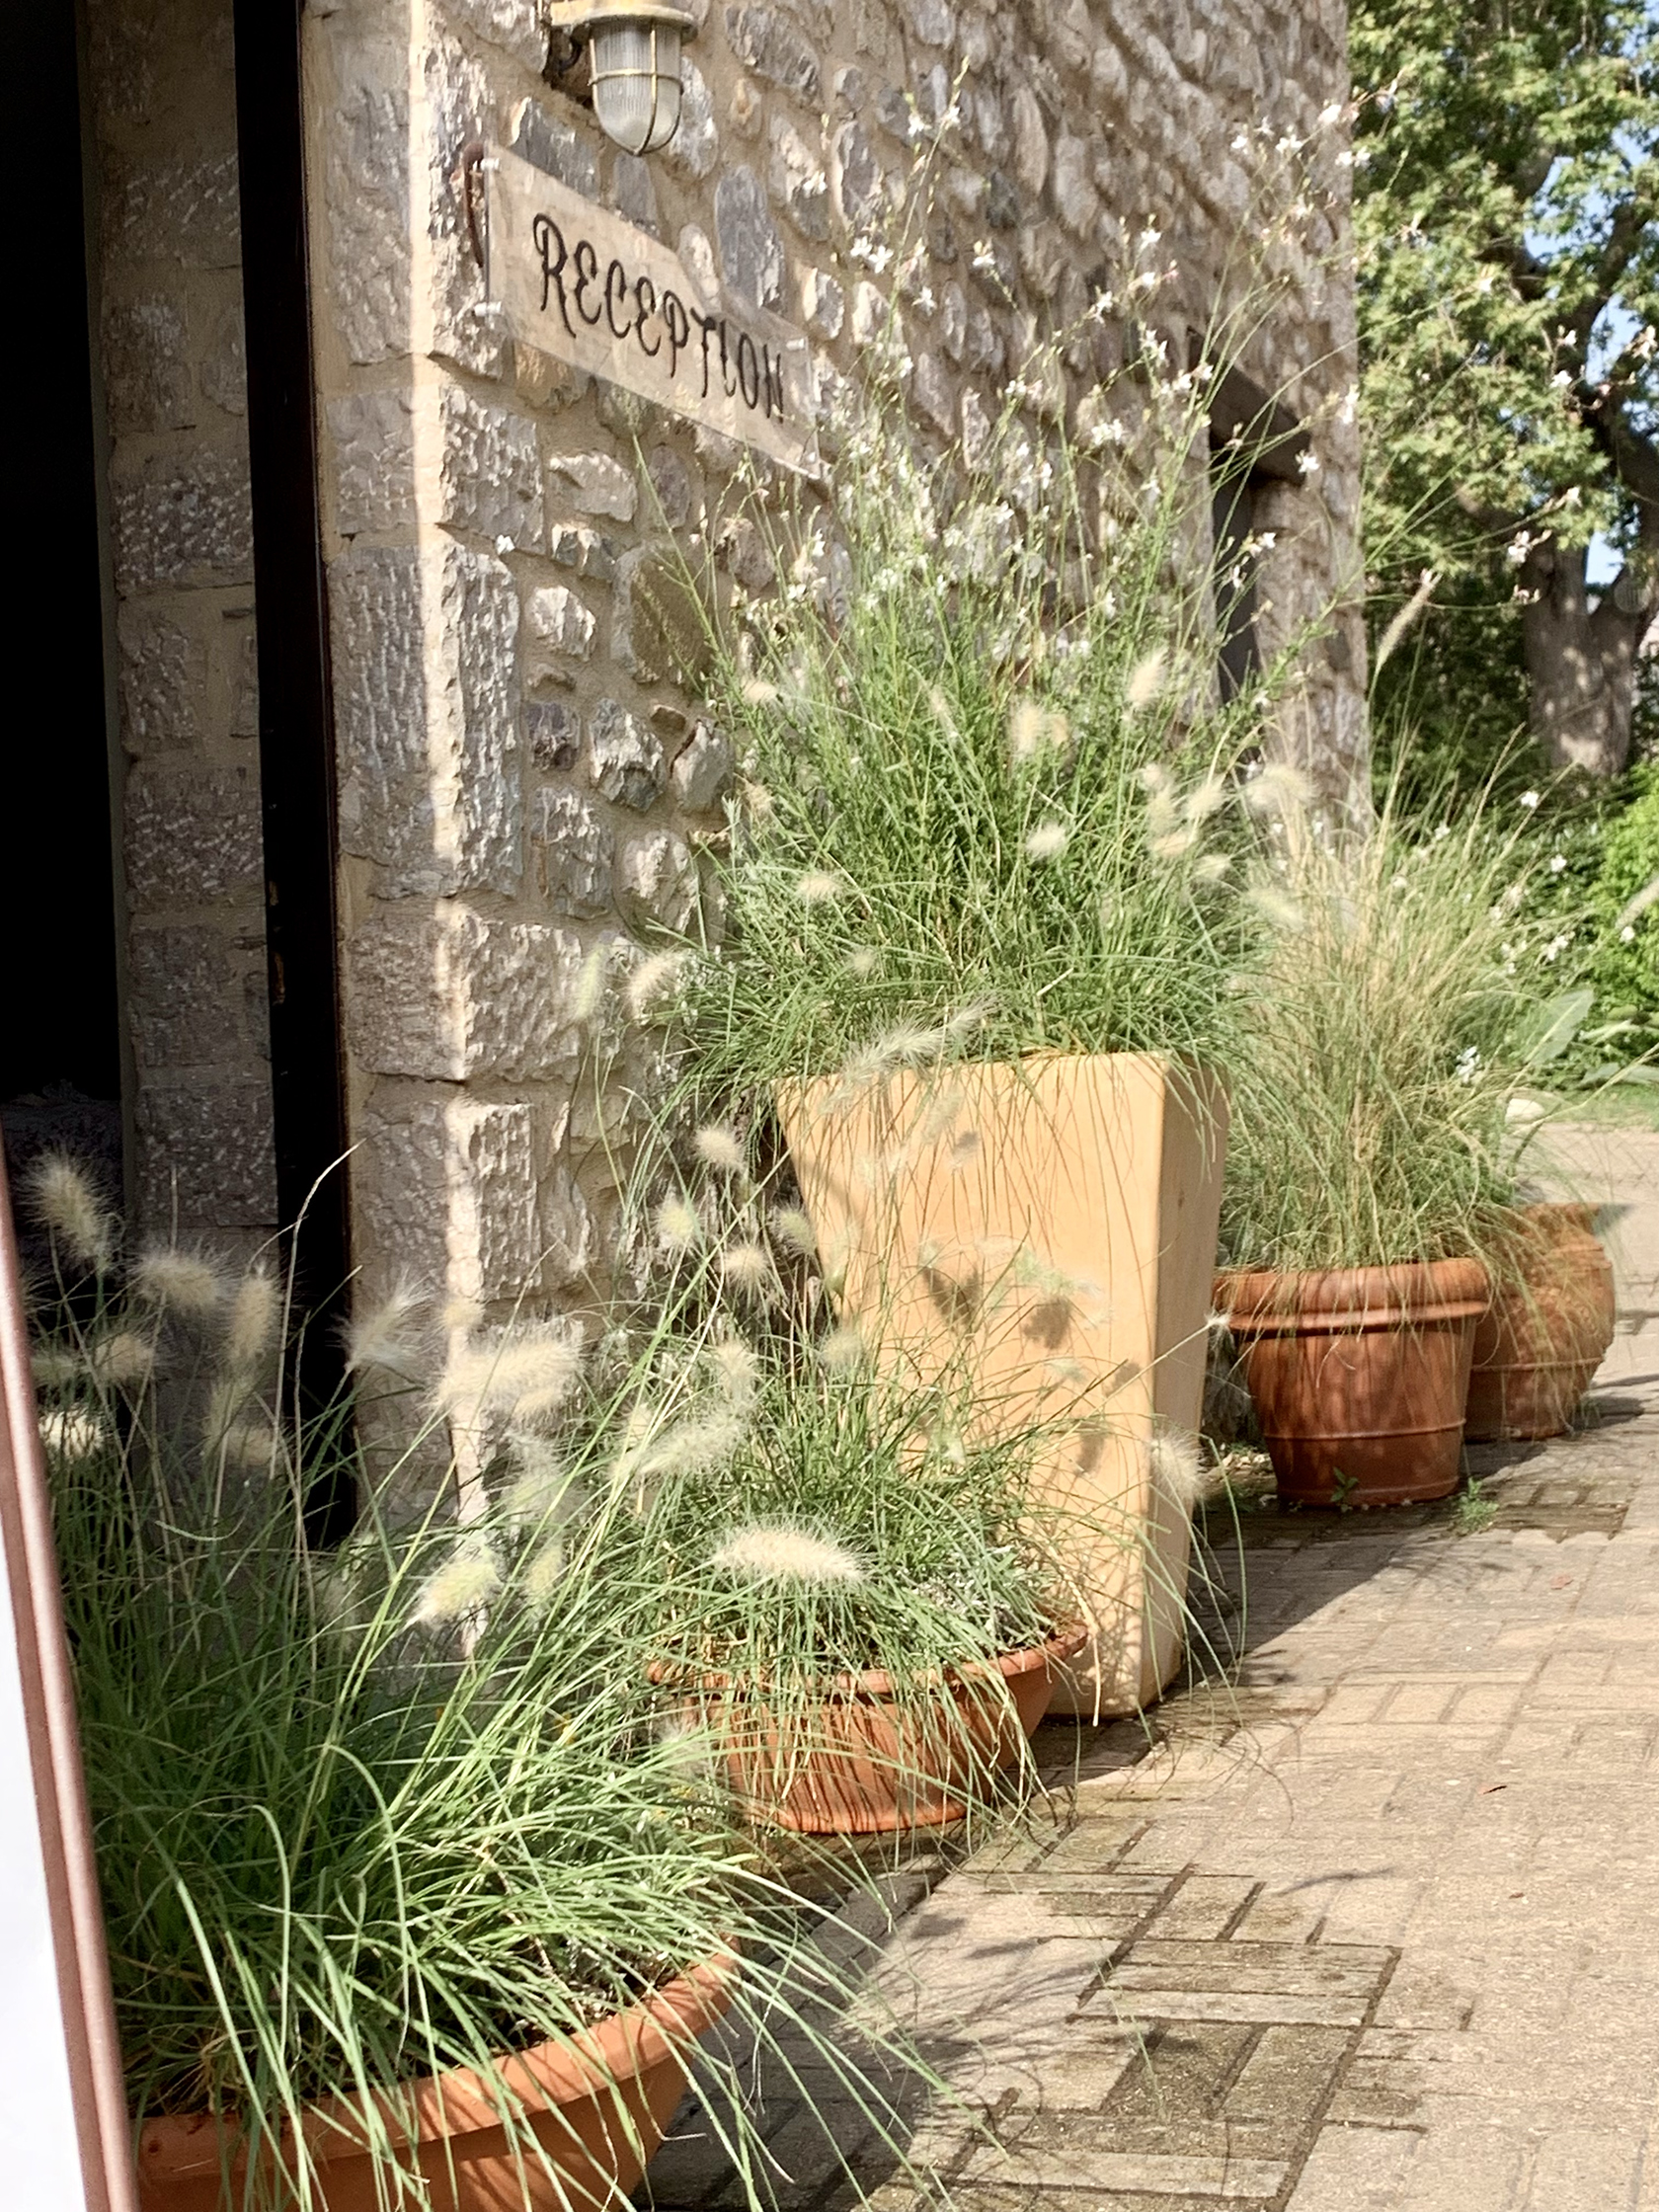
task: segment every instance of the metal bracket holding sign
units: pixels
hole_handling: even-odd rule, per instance
[[[816,401],[810,345],[804,334],[765,312],[723,304],[710,313],[677,256],[658,239],[579,195],[514,154],[491,151],[466,167],[464,187],[469,225],[482,267],[486,309],[514,340],[758,451],[791,471],[817,477]],[[482,221],[474,210],[482,187]]]

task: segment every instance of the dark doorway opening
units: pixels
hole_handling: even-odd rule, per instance
[[[122,1199],[121,1058],[99,471],[89,307],[77,10],[58,3],[11,11],[9,63],[15,84],[28,89],[13,119],[12,172],[23,184],[27,251],[19,272],[34,339],[7,350],[8,476],[27,551],[11,567],[5,756],[6,833],[0,868],[0,938],[6,963],[0,1023],[0,1106],[9,1169],[20,1180],[41,1151],[60,1146],[84,1160],[115,1203]]]

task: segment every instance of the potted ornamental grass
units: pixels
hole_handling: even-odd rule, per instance
[[[1218,1279],[1217,1302],[1243,1353],[1249,1387],[1283,1499],[1362,1507],[1443,1497],[1457,1485],[1474,1341],[1496,1284],[1536,1311],[1523,1261],[1538,1239],[1516,1211],[1517,1132],[1533,1127],[1517,1089],[1559,1046],[1576,1013],[1570,998],[1540,1008],[1514,955],[1522,887],[1516,836],[1501,832],[1479,803],[1428,826],[1404,818],[1391,793],[1368,832],[1331,839],[1292,815],[1263,867],[1259,904],[1278,919],[1244,996],[1249,1034],[1234,1071],[1232,1128],[1222,1226],[1228,1267]]]
[[[699,2036],[728,2011],[763,2043],[787,2025],[843,2096],[885,2110],[833,2034],[834,1976],[798,1941],[794,1898],[759,1867],[680,1733],[660,1730],[637,1623],[649,1610],[622,1570],[630,1554],[573,1531],[569,1486],[587,1473],[578,1453],[549,1477],[548,1436],[580,1374],[567,1332],[528,1324],[451,1354],[438,1408],[455,1426],[516,1438],[517,1472],[456,1520],[452,1487],[433,1494],[418,1451],[377,1487],[314,1440],[293,1456],[278,1420],[278,1290],[257,1269],[238,1282],[192,1253],[141,1253],[116,1289],[114,1224],[73,1168],[52,1163],[39,1191],[69,1295],[42,1310],[38,1369],[99,1874],[145,2212],[276,2212],[294,2207],[585,2208],[618,2204],[638,2179],[685,2085]],[[352,1358],[359,1375],[421,1372],[403,1295],[355,1326]],[[359,1481],[356,1531],[332,1552],[306,1542],[307,1501],[346,1475]],[[723,2105],[739,2170],[753,2179],[764,2167],[735,2083]]]
[[[971,465],[959,449],[923,467],[892,416],[871,408],[845,433],[829,516],[778,523],[778,592],[736,610],[713,680],[743,767],[721,878],[726,924],[717,954],[691,963],[680,987],[698,1097],[727,1111],[776,1116],[780,1190],[794,1184],[833,1307],[897,1373],[973,1372],[982,1434],[1050,1429],[1042,1479],[1055,1503],[1117,1525],[1128,1513],[1143,1540],[1105,1546],[1083,1588],[1096,1633],[1062,1689],[1078,1711],[1128,1710],[1155,1694],[1179,1662],[1188,1521],[1163,1509],[1151,1476],[1157,1449],[1185,1450],[1197,1427],[1227,1103],[1222,1081],[1238,1013],[1229,986],[1257,926],[1235,864],[1249,803],[1271,812],[1300,781],[1276,769],[1246,786],[1231,770],[1261,730],[1261,696],[1218,704],[1208,612],[1170,589],[1195,514],[1193,453],[1208,446],[1202,404],[1151,373],[1101,394],[1092,441],[1069,440],[1013,411]]]

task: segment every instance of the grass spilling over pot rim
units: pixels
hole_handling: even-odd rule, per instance
[[[880,405],[868,405],[847,437],[829,514],[756,512],[786,584],[773,597],[733,608],[710,680],[743,767],[722,882],[727,919],[719,955],[687,971],[698,1081],[715,1097],[843,1069],[858,1075],[959,1055],[1013,1060],[1030,1053],[1155,1050],[1225,1063],[1237,1025],[1229,985],[1260,925],[1252,906],[1249,822],[1304,795],[1293,770],[1240,775],[1283,671],[1226,706],[1215,694],[1215,646],[1207,599],[1174,584],[1210,479],[1190,464],[1209,436],[1196,392],[1126,378],[1102,397],[1103,421],[1127,424],[1126,444],[1034,438],[1012,412],[969,468],[958,449],[928,468]]]
[[[128,2095],[136,2115],[213,2113],[252,2154],[249,2205],[283,2204],[316,2180],[303,2114],[327,2097],[379,2092],[368,2133],[399,2202],[392,2153],[401,2087],[462,2065],[499,2086],[503,2121],[538,2153],[499,2070],[502,2054],[573,2035],[689,1969],[741,1953],[735,2012],[763,2048],[784,2034],[884,2130],[892,2111],[863,2068],[873,2053],[902,2079],[911,2063],[866,2006],[855,2038],[834,2025],[849,1994],[802,1935],[801,1900],[762,1866],[695,1747],[662,1726],[646,1672],[659,1613],[634,1493],[617,1480],[614,1430],[568,1417],[583,1378],[567,1334],[543,1323],[453,1345],[407,1456],[376,1485],[331,1424],[291,1454],[281,1421],[280,1290],[258,1270],[237,1279],[191,1253],[142,1254],[119,1272],[118,1226],[73,1171],[54,1167],[40,1188],[66,1295],[42,1305],[38,1356],[66,1614]],[[473,1447],[496,1425],[517,1440],[496,1478],[461,1489],[424,1481],[437,1408]],[[407,1377],[423,1367],[415,1304],[402,1294],[353,1330],[354,1364]],[[314,1483],[356,1483],[360,1519],[345,1546],[319,1553],[305,1541],[304,1499]],[[764,2161],[734,2075],[724,2107],[739,2168],[759,2189]]]

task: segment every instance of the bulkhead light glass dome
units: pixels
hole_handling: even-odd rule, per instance
[[[653,17],[606,16],[594,21],[591,34],[591,79],[594,115],[608,137],[631,153],[644,155],[669,143],[678,123],[682,96],[681,63],[682,25]]]

